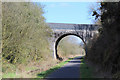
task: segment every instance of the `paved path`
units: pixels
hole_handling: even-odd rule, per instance
[[[46,78],[50,78],[48,79],[53,78],[80,78],[80,60],[81,56],[79,57],[77,57],[70,61],[65,65],[59,69],[53,72],[46,77]]]

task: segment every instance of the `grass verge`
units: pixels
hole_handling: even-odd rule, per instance
[[[80,59],[81,62],[80,67],[80,78],[93,78],[94,74],[93,76],[93,68],[88,66],[84,60],[85,59]]]
[[[3,78],[7,78],[5,77],[10,78],[12,78],[10,77],[15,78],[15,77],[18,78],[15,73],[8,73],[4,75],[2,75]]]
[[[58,69],[67,63],[74,58],[69,58],[69,59],[65,61],[60,63],[53,67],[48,70],[42,72],[38,74],[37,73],[37,78],[44,78],[49,74],[54,71]]]

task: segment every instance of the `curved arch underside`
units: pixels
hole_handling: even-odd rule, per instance
[[[72,33],[66,33],[68,34],[64,34],[57,39],[55,43],[55,48],[54,46],[55,50],[55,53],[53,54],[55,54],[57,59],[62,60],[62,57],[61,59],[57,53],[57,47],[61,39],[67,36],[72,35],[79,37],[83,42],[85,46],[86,44],[82,37],[76,34]]]

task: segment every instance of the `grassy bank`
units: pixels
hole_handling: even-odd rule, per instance
[[[37,73],[44,71],[50,68],[51,67],[55,66],[58,62],[59,64],[59,62],[52,59],[49,59],[49,62],[48,60],[44,61],[46,60],[42,61],[31,62],[27,65],[18,65],[18,68],[16,68],[16,66],[9,63],[8,63],[6,67],[8,67],[10,71],[11,67],[13,70],[15,67],[15,71],[7,72],[3,74],[2,75],[3,78],[35,78]]]
[[[79,60],[81,61],[80,68],[80,78],[93,78],[94,76],[93,72],[93,68],[89,66],[88,65],[85,61],[84,59]]]
[[[71,60],[74,58],[71,58],[65,61],[60,63],[53,67],[48,70],[42,72],[38,74],[37,73],[37,78],[45,78],[47,75],[56,70],[63,66]]]

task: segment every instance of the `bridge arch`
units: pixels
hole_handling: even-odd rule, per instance
[[[73,35],[80,38],[86,47],[86,44],[84,40],[80,35],[72,33],[67,33],[65,34],[64,34],[57,38],[54,44],[54,58],[57,59],[61,60],[63,58],[60,58],[57,52],[57,47],[61,39],[62,39],[67,36],[72,35]]]

